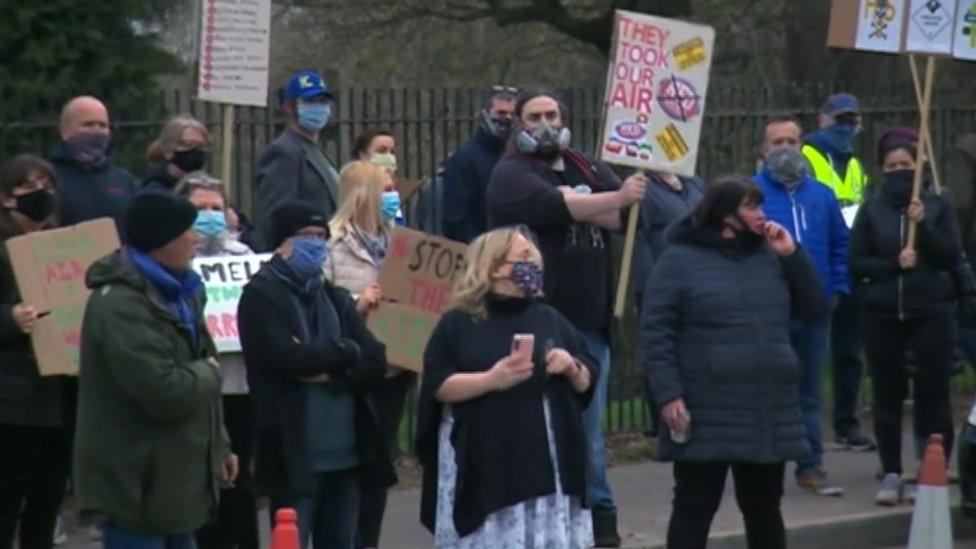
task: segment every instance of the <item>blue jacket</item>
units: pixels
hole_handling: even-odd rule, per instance
[[[753,179],[765,194],[763,209],[767,218],[784,226],[798,243],[802,245],[811,258],[828,300],[838,294],[850,294],[850,285],[847,269],[847,257],[849,230],[844,220],[834,193],[829,187],[811,177],[802,182],[792,191],[773,179],[766,169],[762,169]]]
[[[443,203],[443,230],[446,237],[466,244],[488,229],[486,196],[487,186],[496,165],[504,152],[505,142],[489,133],[485,128],[479,127],[473,139],[455,152],[448,162],[443,177],[444,190]]]

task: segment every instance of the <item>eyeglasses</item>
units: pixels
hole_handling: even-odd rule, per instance
[[[498,85],[494,85],[490,87],[492,92],[501,93],[505,93],[516,94],[520,91],[518,88],[511,86]]]

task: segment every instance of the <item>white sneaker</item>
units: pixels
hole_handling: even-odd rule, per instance
[[[57,515],[56,523],[53,535],[53,545],[59,546],[64,544],[68,541],[68,537],[65,526],[65,523],[61,515]]]
[[[895,506],[903,501],[904,485],[900,475],[895,473],[888,473],[881,479],[881,487],[877,493],[875,499],[877,505],[890,507]]]

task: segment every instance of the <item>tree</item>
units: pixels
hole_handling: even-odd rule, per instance
[[[31,113],[55,111],[61,102],[75,95],[86,93],[97,95],[110,102],[114,112],[127,109],[131,112],[152,104],[142,100],[155,89],[155,76],[179,69],[180,63],[156,44],[155,23],[170,3],[159,0],[123,0],[84,2],[73,0],[44,0],[25,2],[6,1],[0,7],[0,56],[4,61],[0,66],[0,116],[6,120],[28,117]]]

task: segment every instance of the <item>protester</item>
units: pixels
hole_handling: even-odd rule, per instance
[[[830,187],[834,192],[842,211],[847,211],[848,220],[853,219],[853,213],[866,197],[868,177],[863,164],[854,152],[854,138],[860,130],[860,106],[856,97],[848,93],[839,93],[829,97],[821,109],[818,119],[819,130],[808,135],[801,150],[812,168],[814,179]],[[836,441],[844,448],[860,451],[872,450],[876,445],[871,438],[862,434],[856,413],[859,389],[864,372],[864,365],[861,357],[863,350],[863,300],[856,289],[849,294],[841,297],[832,315],[830,329],[830,353],[833,370],[832,387],[834,400],[833,425]]]
[[[320,147],[320,134],[334,116],[334,95],[326,86],[323,77],[314,71],[304,70],[293,75],[284,90],[282,106],[287,122],[287,128],[262,151],[257,161],[256,196],[254,219],[257,225],[259,241],[264,248],[270,250],[270,217],[280,204],[293,200],[308,201],[324,211],[327,217],[331,217],[336,210],[339,200],[337,184],[338,171]]]
[[[237,240],[251,249],[255,249],[255,229],[249,218],[232,204],[228,204],[225,211],[227,224],[227,231],[229,238]]]
[[[256,431],[255,462],[257,483],[269,497],[272,520],[277,509],[284,507],[296,508],[302,545],[307,547],[310,537],[315,548],[353,549],[360,503],[360,488],[388,487],[396,480],[375,414],[363,395],[378,384],[386,372],[385,347],[370,334],[348,293],[325,280],[322,267],[328,256],[328,228],[325,210],[308,202],[289,200],[272,213],[269,225],[270,244],[276,253],[246,285],[238,309],[240,338],[246,363]]]
[[[33,304],[22,301],[5,245],[0,244],[0,364],[0,437],[4,442],[0,455],[0,547],[11,547],[16,545],[23,549],[45,549],[51,547],[59,508],[63,498],[70,465],[70,436],[65,424],[63,405],[63,377],[41,377],[32,347],[30,335],[36,325],[39,312]],[[0,239],[4,243],[10,238],[50,228],[55,225],[56,179],[52,166],[40,158],[25,154],[14,157],[0,168]]]
[[[443,226],[445,237],[464,243],[468,243],[488,228],[486,193],[491,174],[503,153],[514,123],[513,114],[517,90],[511,87],[493,86],[486,96],[481,112],[480,122],[474,136],[450,157],[443,174],[444,192]]]
[[[976,133],[971,133],[960,137],[955,146],[950,149],[946,165],[946,182],[960,226],[960,237],[965,257],[971,270],[976,256]],[[959,337],[960,346],[969,360],[971,367],[976,368],[976,312],[973,308],[960,306],[958,311]]]
[[[913,143],[888,141],[879,155],[884,181],[879,191],[864,204],[855,221],[850,242],[850,273],[862,287],[865,303],[865,344],[873,388],[872,411],[884,477],[875,500],[880,505],[897,505],[903,498],[901,451],[902,413],[909,377],[905,367],[905,348],[912,348],[917,366],[913,375],[915,420],[922,442],[932,433],[942,433],[947,457],[954,441],[949,396],[949,380],[956,333],[954,315],[956,289],[952,274],[958,266],[961,252],[955,215],[947,201],[935,193],[922,192],[919,198],[911,197],[917,153]],[[917,225],[915,247],[908,246],[907,236],[911,222]]]
[[[325,263],[325,277],[334,285],[350,292],[357,303],[357,310],[364,317],[379,305],[382,293],[377,281],[380,267],[388,251],[390,230],[399,207],[399,196],[384,169],[372,162],[356,161],[345,166],[339,175],[341,205],[330,223],[329,253]],[[416,376],[408,371],[391,367],[380,385],[372,390],[369,395],[378,414],[380,430],[386,447],[392,449],[397,435],[408,391],[415,384]],[[378,548],[386,502],[387,492],[385,485],[362,490],[359,513],[358,546],[365,548]]]
[[[511,148],[497,165],[487,191],[489,227],[525,224],[538,235],[541,252],[550,274],[546,279],[545,298],[585,335],[591,354],[597,357],[600,368],[592,400],[584,418],[589,447],[588,461],[590,469],[587,500],[593,505],[594,536],[598,547],[616,547],[621,543],[616,527],[616,511],[606,475],[606,460],[602,426],[610,364],[608,337],[611,309],[610,231],[622,227],[621,210],[642,200],[645,193],[646,177],[635,173],[622,184],[606,165],[589,159],[570,147],[571,134],[562,115],[563,110],[553,94],[529,90],[521,95],[515,107],[518,124]]]
[[[825,314],[824,293],[810,260],[781,225],[764,218],[762,192],[745,177],[726,177],[712,184],[693,214],[679,224],[648,279],[643,314],[644,369],[670,435],[661,436],[659,457],[674,462],[675,496],[667,537],[668,548],[704,548],[713,516],[720,505],[728,469],[732,469],[737,501],[744,517],[748,547],[758,549],[786,548],[785,531],[780,509],[786,460],[795,460],[809,454],[799,407],[800,364],[790,344],[790,320]]]
[[[474,547],[591,548],[592,532],[586,497],[586,439],[581,414],[593,393],[591,381],[600,373],[583,337],[559,312],[537,299],[543,286],[543,258],[524,227],[498,228],[477,238],[468,249],[468,265],[454,292],[454,307],[440,318],[425,350],[416,453],[424,467],[421,519],[434,534],[436,548]],[[535,341],[520,351],[514,339],[521,334],[531,334]]]
[[[351,155],[353,160],[371,161],[386,168],[392,173],[397,172],[396,147],[396,140],[391,130],[374,128],[363,131],[355,140]]]
[[[222,402],[224,417],[224,424],[231,441],[231,450],[238,458],[240,472],[234,484],[222,489],[215,519],[197,533],[196,539],[201,549],[235,547],[240,549],[257,548],[259,544],[259,533],[256,515],[257,509],[251,473],[253,440],[246,373],[242,353],[221,353],[217,358],[220,364]],[[196,258],[246,255],[253,253],[247,246],[241,243],[227,230],[224,188],[222,182],[202,172],[193,172],[184,177],[175,188],[176,193],[187,199],[198,210],[192,229],[201,237],[197,247]]]
[[[59,220],[61,225],[66,226],[103,217],[112,217],[119,228],[123,227],[123,215],[131,198],[138,190],[138,183],[131,173],[113,163],[108,151],[111,138],[108,111],[102,102],[92,96],[79,96],[69,101],[63,108],[58,128],[61,141],[48,155],[57,177],[59,198]]]
[[[812,260],[824,298],[824,315],[816,318],[791,320],[790,339],[801,365],[800,388],[800,405],[807,440],[811,453],[797,461],[796,480],[801,487],[820,495],[839,496],[843,490],[831,484],[823,464],[823,443],[821,429],[821,407],[824,361],[828,346],[829,312],[850,289],[847,271],[847,251],[849,231],[832,190],[811,176],[808,165],[800,150],[801,129],[797,120],[790,115],[772,117],[765,125],[760,151],[764,158],[763,168],[753,178],[765,197],[763,210],[768,219],[786,228],[795,242],[801,244]]]
[[[208,130],[201,122],[189,115],[182,115],[170,119],[163,127],[158,138],[148,147],[147,158],[152,166],[143,184],[143,189],[170,192],[174,190],[180,179],[190,173],[203,169],[207,161],[212,141]]]
[[[219,362],[203,318],[204,287],[200,278],[189,268],[201,238],[192,228],[198,212],[187,200],[166,193],[146,192],[134,197],[126,214],[125,233],[129,244],[92,264],[85,281],[92,290],[82,324],[79,411],[74,456],[74,504],[82,521],[101,522],[106,549],[153,546],[194,547],[193,532],[205,523],[216,504],[220,485],[235,481],[238,465],[224,434],[221,415]]]

